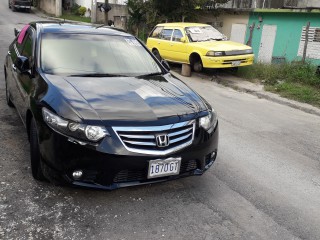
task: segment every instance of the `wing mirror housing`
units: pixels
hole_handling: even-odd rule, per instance
[[[180,42],[185,43],[186,41],[186,37],[181,37]]]
[[[26,57],[22,56],[18,56],[15,62],[15,65],[20,74],[26,73],[31,69],[30,66],[29,59]]]
[[[161,63],[164,68],[168,71],[170,71],[170,69],[171,71],[170,66],[166,60],[162,60]]]

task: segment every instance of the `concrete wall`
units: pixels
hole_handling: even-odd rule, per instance
[[[303,7],[301,8],[308,7],[312,7],[319,8],[320,6],[320,1],[318,0],[299,0],[298,3],[298,7]]]
[[[311,27],[316,27],[320,28],[320,13],[296,13],[292,11],[283,13],[279,12],[254,12],[250,14],[249,26],[250,24],[255,23],[255,28],[253,33],[252,44],[253,50],[255,54],[257,61],[259,52],[262,33],[263,25],[276,25],[277,27],[275,42],[272,52],[272,57],[280,57],[285,58],[288,62],[292,61],[301,60],[301,56],[298,56],[299,49],[301,36],[303,27],[305,26],[309,20],[311,23]],[[309,59],[313,64],[320,65],[320,59]],[[263,21],[259,29],[256,27],[259,23],[259,17],[262,17]],[[249,37],[249,31],[247,31],[246,39],[250,38]]]
[[[108,13],[108,20],[112,20],[115,24],[115,27],[120,28],[126,30],[127,26],[128,16],[129,18],[128,9],[126,5],[110,4],[112,8]],[[104,23],[105,15],[105,14],[98,9],[97,10],[97,20],[95,20],[99,23]],[[101,2],[99,2],[98,1],[97,6],[101,4]]]
[[[43,0],[39,1],[39,6],[41,10],[47,13],[52,15],[56,15],[56,0]]]
[[[229,38],[231,37],[231,34],[232,24],[238,23],[241,24],[248,24],[249,20],[249,13],[244,12],[242,13],[237,13],[231,14],[233,13],[223,14],[219,15],[221,16],[216,17],[211,14],[213,13],[209,13],[201,14],[198,18],[198,22],[202,23],[206,23],[211,25],[221,32]]]

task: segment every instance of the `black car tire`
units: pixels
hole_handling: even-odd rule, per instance
[[[30,151],[31,165],[31,169],[33,178],[39,181],[44,181],[45,179],[45,177],[44,177],[41,165],[41,158],[39,148],[38,135],[36,127],[36,124],[34,119],[31,120],[30,131]]]
[[[194,62],[192,67],[195,72],[201,72],[203,69],[203,65],[201,59],[199,59],[199,60]]]
[[[153,49],[152,52],[156,58],[160,61],[162,60],[161,56],[158,50],[157,49]]]
[[[7,85],[7,81],[5,78],[5,85],[6,97],[6,101],[8,106],[13,108],[14,106],[14,105],[10,98],[10,93]]]

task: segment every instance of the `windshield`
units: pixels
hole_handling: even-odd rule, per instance
[[[187,36],[188,36],[190,41],[193,42],[197,42],[215,40],[224,40],[225,36],[217,30],[211,26],[201,26],[199,27],[187,27],[186,30]]]
[[[48,33],[42,35],[41,50],[41,69],[46,73],[58,75],[79,75],[83,74],[87,76],[91,75],[100,76],[106,75],[115,76],[136,76],[161,73],[161,69],[152,57],[138,41],[134,37],[128,36],[95,35],[83,34],[56,34]]]

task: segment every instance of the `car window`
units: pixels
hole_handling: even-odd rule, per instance
[[[161,31],[163,30],[163,27],[157,27],[151,32],[150,37],[155,38],[160,38]]]
[[[171,40],[171,36],[172,36],[173,29],[163,29],[161,33],[160,38],[164,40]]]
[[[175,41],[180,42],[182,37],[183,37],[183,36],[182,32],[178,29],[175,29],[173,33],[172,40],[173,41]]]
[[[40,59],[42,70],[47,73],[61,75],[71,75],[88,73],[92,74],[109,74],[129,76],[136,76],[154,73],[162,73],[161,68],[151,55],[142,45],[137,39],[131,36],[94,35],[84,34],[56,34],[46,33],[42,35]]]

